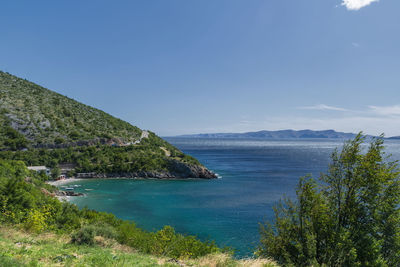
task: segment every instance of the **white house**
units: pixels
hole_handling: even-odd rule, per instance
[[[50,174],[50,169],[45,166],[28,166],[28,168],[27,166],[28,170],[33,170],[37,172],[44,172],[45,174],[49,176]]]

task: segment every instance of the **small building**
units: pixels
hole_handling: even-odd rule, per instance
[[[70,176],[71,172],[75,170],[76,164],[74,163],[63,163],[58,165],[61,174],[66,176],[66,177]]]
[[[48,177],[50,174],[50,169],[45,166],[28,166],[28,168],[27,166],[28,170],[32,170],[38,172],[42,172],[46,174]]]

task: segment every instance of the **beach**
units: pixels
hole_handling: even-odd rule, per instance
[[[70,178],[61,180],[53,181],[46,181],[48,182],[45,182],[49,184],[57,187],[60,186],[72,183],[83,180],[81,179],[73,178]]]

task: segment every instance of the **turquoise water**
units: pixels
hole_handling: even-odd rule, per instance
[[[221,178],[216,180],[196,180],[178,181],[110,179],[77,181],[77,192],[84,192],[87,196],[72,198],[72,202],[81,207],[86,206],[93,209],[110,212],[123,219],[134,220],[137,225],[148,230],[157,230],[166,225],[172,225],[178,232],[196,235],[202,239],[213,239],[221,246],[230,246],[236,249],[238,256],[251,256],[258,243],[258,222],[273,221],[273,212],[272,207],[282,196],[293,197],[299,177],[311,173],[315,176],[327,169],[330,155],[334,148],[342,145],[342,141],[332,140],[281,140],[273,141],[251,140],[222,140],[200,139],[166,138],[170,142],[185,152],[195,157],[212,170],[219,174]],[[393,154],[393,159],[400,159],[400,141],[386,141],[388,152]]]

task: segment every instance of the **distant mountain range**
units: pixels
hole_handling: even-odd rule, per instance
[[[337,132],[333,130],[324,130],[320,131],[306,130],[300,130],[298,131],[294,130],[290,130],[268,131],[264,130],[263,131],[240,133],[209,133],[201,134],[181,135],[178,137],[193,138],[213,138],[217,139],[220,138],[224,138],[263,139],[296,139],[313,138],[317,138],[346,139],[350,139],[355,137],[357,135],[355,133],[351,133]]]

